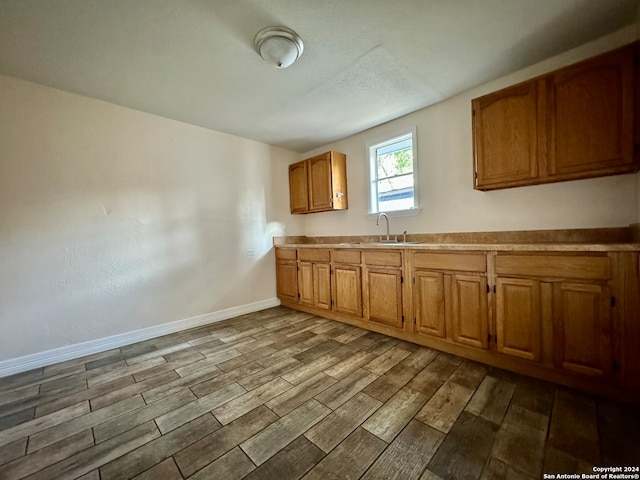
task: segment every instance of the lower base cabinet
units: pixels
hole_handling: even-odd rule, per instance
[[[542,326],[540,281],[532,279],[504,278],[500,277],[496,279],[496,348],[499,353],[536,362],[542,361]]]
[[[553,286],[554,365],[558,368],[580,374],[597,377],[608,377],[612,375],[615,364],[612,347],[612,331],[611,318],[612,298],[606,285],[563,282]]]
[[[450,314],[447,318],[447,326],[451,340],[464,345],[484,349],[488,349],[488,290],[486,277],[478,275],[469,275],[455,274],[449,276],[450,282],[450,296],[445,292],[445,296],[450,298],[451,303]]]
[[[333,309],[336,312],[358,318],[362,318],[363,313],[362,302],[362,275],[360,266],[334,264],[332,270],[332,279]]]
[[[399,329],[403,328],[404,322],[402,299],[402,270],[398,269],[390,269],[371,267],[366,268],[366,278],[364,292],[366,318],[370,321],[382,324]]]
[[[358,250],[352,249],[276,248],[277,292],[283,304],[308,311],[484,362],[568,385],[640,403],[640,381],[633,376],[640,361],[640,274],[637,269],[639,253],[573,252],[437,252],[414,249]],[[414,321],[404,322],[408,313]]]

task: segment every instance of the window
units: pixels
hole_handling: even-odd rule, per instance
[[[368,145],[370,189],[370,202],[369,209],[370,213],[407,211],[418,208],[416,132],[415,128],[410,131],[383,141]]]

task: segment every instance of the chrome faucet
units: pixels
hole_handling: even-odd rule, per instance
[[[386,221],[386,240],[390,242],[390,235],[389,220],[387,214],[383,212],[380,212],[377,219],[376,225],[379,226],[380,218],[383,217]]]

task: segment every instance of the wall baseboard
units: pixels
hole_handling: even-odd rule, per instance
[[[213,323],[262,310],[280,305],[280,301],[277,297],[205,314],[111,336],[32,354],[7,360],[0,361],[0,378],[14,374],[97,353],[184,330]]]

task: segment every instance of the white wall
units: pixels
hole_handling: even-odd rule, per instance
[[[472,89],[448,100],[364,132],[306,153],[303,157],[332,149],[345,153],[347,157],[349,207],[347,211],[308,215],[305,219],[306,235],[379,234],[382,227],[376,227],[375,220],[367,218],[367,175],[365,153],[365,143],[417,125],[418,136],[419,180],[422,211],[418,216],[391,219],[392,230],[397,233],[407,230],[412,233],[521,230],[610,227],[626,226],[636,220],[636,175],[624,175],[486,192],[476,191],[472,189],[472,164],[471,99],[633,41],[636,35],[635,25],[614,34],[500,79]]]
[[[0,361],[247,304],[276,297],[271,236],[283,234],[284,220],[289,234],[303,233],[302,219],[289,215],[286,167],[298,157],[296,153],[0,75]],[[255,248],[255,257],[244,256],[246,248]]]

